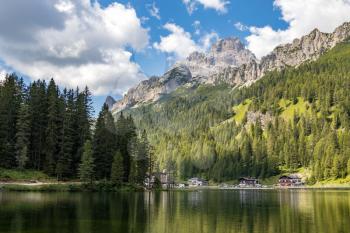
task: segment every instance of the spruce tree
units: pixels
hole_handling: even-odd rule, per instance
[[[60,119],[62,119],[62,113],[60,112],[59,91],[53,79],[52,78],[48,86],[47,95],[47,123],[45,139],[45,152],[44,171],[50,175],[54,175],[56,170],[57,155],[61,148],[59,148],[60,132],[61,127],[62,127]]]
[[[108,105],[104,104],[97,120],[95,127],[95,131],[93,139],[93,148],[94,154],[93,154],[95,162],[96,168],[96,179],[109,179],[111,171],[111,165],[113,161],[113,157],[116,151],[117,146],[116,131],[112,115],[111,114],[108,109]]]
[[[89,140],[87,140],[84,145],[84,147],[80,165],[79,166],[79,176],[81,181],[83,182],[87,182],[92,183],[92,182],[94,178],[94,170],[95,168],[93,154],[91,141]]]
[[[18,113],[22,99],[22,86],[21,82],[15,74],[12,74],[5,77],[5,79],[1,85],[0,96],[0,167],[11,168],[16,167],[16,150],[15,146],[16,142],[16,126],[18,117]]]
[[[117,185],[121,185],[124,179],[123,177],[124,173],[123,164],[123,158],[120,152],[118,150],[114,156],[111,171],[111,177],[110,179],[113,184]]]
[[[16,139],[16,155],[17,167],[20,169],[26,168],[25,167],[28,160],[29,145],[30,127],[30,118],[28,106],[26,103],[22,103],[19,109],[18,118],[16,126],[17,126]]]
[[[63,124],[62,139],[61,146],[57,162],[56,171],[58,179],[65,179],[69,178],[73,176],[72,166],[73,154],[73,149],[75,136],[74,113],[74,91],[72,90],[67,91],[69,92],[65,91],[66,101],[66,110],[63,117]]]
[[[29,88],[29,92],[28,101],[30,117],[30,132],[31,130],[30,138],[30,142],[29,157],[28,166],[33,169],[40,170],[43,168],[43,164],[45,157],[45,146],[46,142],[45,138],[46,134],[47,116],[47,106],[46,89],[46,85],[45,81],[37,81],[32,83]]]

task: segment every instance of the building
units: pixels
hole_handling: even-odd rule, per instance
[[[283,187],[296,186],[300,186],[304,184],[302,181],[301,177],[295,174],[291,174],[293,175],[285,175],[280,177],[279,180],[279,186]]]
[[[189,187],[190,186],[195,186],[193,187],[204,186],[208,186],[208,181],[205,180],[197,177],[195,177],[188,180]]]
[[[175,184],[173,175],[171,174],[173,173],[168,172],[165,170],[162,171],[164,172],[158,172],[152,173],[150,180],[150,183],[148,178],[146,178],[145,182],[145,186],[153,189],[156,184],[156,182],[159,182],[162,187],[162,188],[166,189],[169,188],[173,188]]]
[[[260,186],[259,181],[258,179],[251,177],[243,177],[239,179],[239,186],[244,187],[253,187]]]

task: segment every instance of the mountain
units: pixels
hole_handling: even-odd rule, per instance
[[[350,23],[344,23],[332,33],[323,33],[316,29],[309,34],[299,39],[296,39],[291,43],[278,46],[269,54],[257,60],[252,52],[246,49],[242,43],[236,38],[221,39],[217,43],[213,44],[208,53],[193,52],[185,61],[179,62],[171,69],[161,77],[153,77],[148,80],[142,81],[138,86],[131,88],[123,98],[115,103],[112,108],[112,112],[115,113],[128,108],[134,108],[146,103],[151,103],[158,100],[163,96],[172,92],[178,88],[183,86],[192,87],[199,84],[209,84],[216,85],[225,83],[233,87],[238,86],[249,86],[270,71],[283,69],[287,67],[296,67],[307,61],[314,61],[327,51],[346,39],[350,37]]]
[[[228,38],[226,39],[221,39],[214,44],[212,46],[208,53],[196,52],[191,53],[187,59],[183,61],[178,62],[175,66],[180,65],[184,65],[188,67],[193,77],[210,77],[213,75],[221,73],[225,68],[230,67],[238,67],[256,60],[255,56],[252,52],[245,48],[244,44],[237,38]],[[214,80],[205,80],[204,83],[210,83]]]
[[[159,99],[163,95],[171,93],[179,87],[184,85],[188,83],[192,80],[192,76],[190,71],[185,65],[180,65],[170,70],[161,77],[151,77],[150,79],[142,81],[140,84],[135,87],[130,89],[124,97],[124,98],[118,101],[114,104],[112,108],[112,112],[118,112],[121,110],[129,108],[138,106],[149,102],[153,102]]]
[[[106,101],[105,99],[105,104],[107,104],[108,108],[111,109],[112,109],[113,106],[116,102],[114,98],[110,96],[107,96]]]
[[[302,173],[305,180],[309,183],[319,181],[339,179],[343,182],[350,182],[350,95],[348,94],[350,85],[350,42],[344,41],[320,55],[318,59],[297,66],[269,72],[257,81],[246,87],[236,88],[224,83],[213,85],[204,84],[189,88],[182,86],[155,102],[140,105],[136,108],[125,109],[124,113],[132,116],[137,126],[147,131],[159,169],[169,169],[174,171],[179,179],[185,180],[190,177],[198,176],[218,182],[231,181],[243,176],[252,176],[261,178],[276,177],[280,174],[297,172]]]

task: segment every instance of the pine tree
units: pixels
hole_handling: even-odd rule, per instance
[[[117,185],[121,185],[124,179],[123,177],[124,173],[123,164],[123,158],[120,152],[118,150],[117,152],[114,156],[111,171],[111,177],[110,179],[112,183]]]
[[[94,178],[94,167],[95,169],[93,154],[91,141],[87,140],[84,145],[83,153],[81,161],[79,168],[79,176],[81,181],[84,182],[88,182],[92,183],[92,182]]]
[[[15,146],[16,142],[16,126],[18,115],[19,108],[22,101],[22,88],[23,86],[21,82],[15,74],[12,74],[5,77],[5,79],[1,85],[0,96],[0,167],[11,168],[16,167],[16,150]]]
[[[17,165],[19,169],[23,169],[25,167],[28,160],[29,141],[30,131],[30,118],[28,106],[26,103],[22,103],[19,110],[17,124],[16,123],[17,128],[16,137],[16,155]]]
[[[95,132],[93,140],[93,145],[94,157],[96,168],[96,179],[109,179],[111,171],[111,165],[113,161],[113,157],[116,151],[117,146],[116,131],[112,115],[111,114],[108,109],[108,107],[105,103],[103,106],[96,123],[95,128]]]
[[[43,167],[43,163],[45,156],[44,154],[46,129],[47,121],[47,106],[46,89],[46,85],[45,81],[37,81],[32,83],[29,88],[29,92],[28,101],[30,117],[30,132],[31,130],[30,138],[30,142],[29,157],[28,166],[34,169],[41,170]]]
[[[47,123],[45,139],[45,152],[44,171],[50,175],[54,175],[56,171],[57,154],[58,154],[60,150],[59,145],[61,124],[60,119],[62,118],[60,110],[59,93],[58,87],[56,85],[52,78],[48,86],[47,95],[48,110],[47,119]]]
[[[63,121],[63,127],[61,147],[57,161],[56,171],[58,179],[64,179],[69,178],[73,176],[72,166],[73,154],[73,149],[75,137],[74,113],[74,91],[72,90],[67,91],[69,92],[65,92],[66,100],[66,110],[64,114]]]

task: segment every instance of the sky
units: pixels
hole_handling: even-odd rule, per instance
[[[162,75],[175,62],[184,58],[194,51],[207,51],[218,38],[237,37],[259,58],[271,52],[274,47],[282,43],[287,43],[317,28],[324,32],[331,32],[345,21],[350,21],[350,0],[117,0],[2,0],[0,4],[0,81],[7,72],[16,72],[28,82],[38,79],[49,79],[53,77],[59,86],[73,88],[78,87],[83,88],[87,85],[92,90],[95,109],[97,113],[108,94],[119,99],[130,88],[153,75]]]

